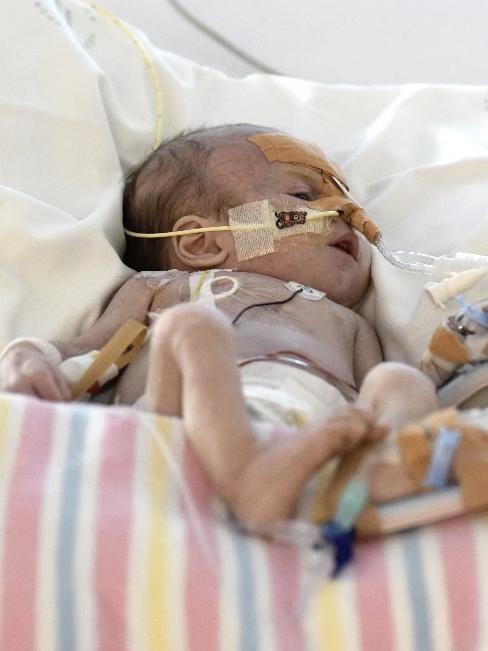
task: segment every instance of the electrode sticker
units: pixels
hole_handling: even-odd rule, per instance
[[[286,282],[285,286],[293,292],[302,289],[301,297],[305,298],[305,299],[314,301],[318,301],[325,297],[326,293],[303,284],[293,281]]]

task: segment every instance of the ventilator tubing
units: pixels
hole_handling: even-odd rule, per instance
[[[381,232],[374,222],[369,218],[352,195],[349,190],[339,178],[333,177],[334,181],[349,201],[339,208],[339,216],[353,228],[363,234],[370,243],[375,246],[383,257],[394,266],[403,270],[444,279],[442,286],[435,287],[441,283],[432,283],[426,287],[434,303],[438,306],[443,306],[442,300],[446,301],[469,288],[488,273],[488,257],[460,252],[452,256],[433,256],[419,252],[391,251],[384,242]]]

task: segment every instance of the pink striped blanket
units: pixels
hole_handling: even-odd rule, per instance
[[[355,562],[335,581],[326,580],[320,556],[315,552],[246,536],[216,514],[213,494],[184,438],[179,422],[121,408],[80,405],[59,405],[0,394],[0,648],[4,651],[51,650],[176,651],[271,651],[342,650],[391,651],[397,649],[480,651],[488,647],[488,516],[468,516],[359,545]]]

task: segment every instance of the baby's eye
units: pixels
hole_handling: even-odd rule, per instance
[[[305,192],[299,192],[297,193],[292,193],[291,196],[302,200],[307,201],[311,200],[311,196],[309,193]]]

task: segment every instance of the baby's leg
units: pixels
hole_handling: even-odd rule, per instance
[[[352,409],[342,417],[338,416],[263,449],[255,440],[242,396],[233,331],[225,316],[198,305],[186,305],[172,308],[162,315],[156,325],[151,339],[150,361],[145,399],[148,408],[159,413],[181,414],[187,434],[195,451],[215,488],[241,522],[263,522],[287,518],[292,515],[301,489],[310,476],[329,458],[349,449],[369,433],[369,424],[359,411]]]
[[[174,307],[164,312],[159,318],[152,333],[148,373],[144,401],[146,408],[161,414],[179,416],[183,419],[186,433],[203,465],[218,490],[225,491],[227,486],[257,452],[244,403],[242,398],[232,330],[228,320],[223,314],[200,305],[187,304]]]
[[[385,362],[373,368],[364,379],[356,405],[370,412],[379,423],[384,424],[389,428],[390,434],[382,445],[379,462],[375,469],[371,484],[372,498],[376,501],[383,501],[396,498],[416,492],[417,488],[407,474],[401,461],[398,448],[394,439],[399,429],[410,422],[415,421],[438,409],[437,398],[433,382],[424,374],[415,368],[401,363]]]

